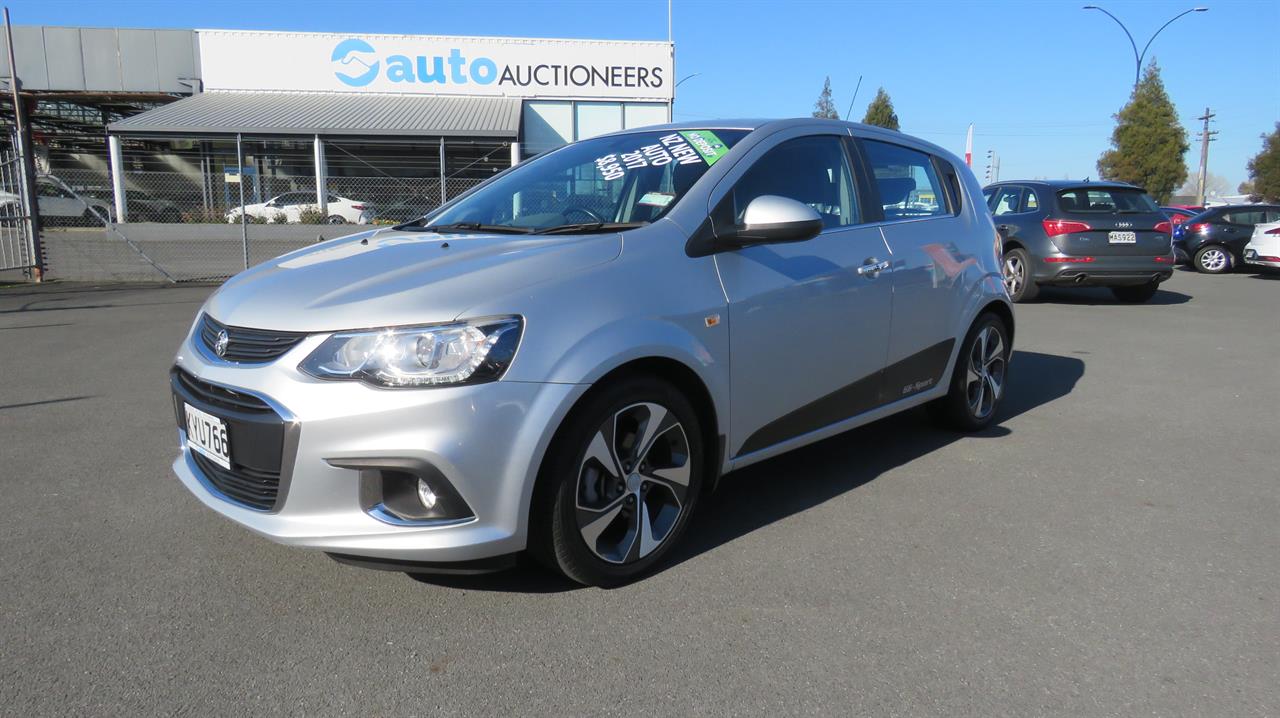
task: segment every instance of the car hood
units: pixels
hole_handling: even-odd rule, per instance
[[[207,302],[205,310],[218,321],[234,326],[293,331],[316,332],[449,321],[479,302],[614,260],[621,253],[622,239],[618,234],[583,236],[521,236],[466,233],[442,234],[384,229],[348,236],[292,252],[252,268],[228,280]],[[512,306],[510,312],[519,313],[520,307]]]

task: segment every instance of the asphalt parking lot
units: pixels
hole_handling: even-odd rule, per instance
[[[1020,306],[1010,389],[999,425],[976,437],[932,430],[919,413],[896,417],[730,475],[667,568],[638,584],[610,591],[577,588],[533,570],[431,583],[338,565],[321,554],[272,545],[205,510],[168,472],[177,440],[165,376],[173,350],[211,287],[59,286],[0,288],[0,712],[13,715],[254,714],[442,715],[473,714],[1277,715],[1280,711],[1280,434],[1280,315],[1276,313],[1280,275],[1203,276],[1179,271],[1150,305],[1117,305],[1104,290],[1046,291],[1041,302]]]

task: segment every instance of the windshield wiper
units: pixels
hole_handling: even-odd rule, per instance
[[[411,231],[440,232],[468,231],[513,234],[532,234],[534,229],[509,225],[489,224],[470,222],[458,222],[449,224],[437,225],[403,225],[397,229]]]
[[[610,231],[635,228],[649,224],[643,220],[642,222],[599,222],[567,224],[553,226],[536,230],[533,234],[559,234],[590,233],[600,231]]]

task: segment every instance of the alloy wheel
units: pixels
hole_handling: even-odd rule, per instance
[[[969,409],[973,416],[979,420],[987,418],[994,410],[1002,394],[1005,381],[1006,365],[1005,349],[1001,333],[992,325],[983,328],[976,338],[970,350],[966,375],[966,393]]]
[[[1026,268],[1020,256],[1018,255],[1010,255],[1005,257],[1003,265],[1003,279],[1007,292],[1011,297],[1016,296],[1020,292],[1025,281],[1025,276]]]
[[[1221,272],[1227,265],[1229,260],[1226,254],[1223,250],[1216,248],[1210,248],[1202,253],[1200,257],[1200,263],[1203,269],[1210,272]]]
[[[692,467],[686,432],[674,414],[658,404],[646,402],[627,406],[605,421],[591,438],[580,467],[576,490],[577,527],[588,549],[596,556],[609,563],[624,564],[640,560],[660,547],[677,525],[686,506]]]

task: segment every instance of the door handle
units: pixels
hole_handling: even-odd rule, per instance
[[[864,276],[875,279],[881,271],[888,269],[890,266],[890,261],[877,261],[874,257],[867,259],[863,265],[857,268],[857,272],[860,276]]]

